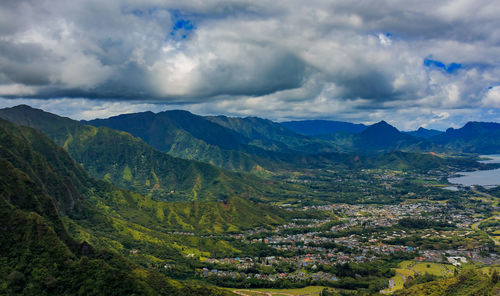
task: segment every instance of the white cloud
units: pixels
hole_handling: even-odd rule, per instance
[[[133,109],[171,105],[207,112],[230,113],[236,115],[258,115],[275,119],[315,117],[370,121],[412,110],[412,114],[399,117],[406,126],[463,119],[462,110],[468,110],[472,114],[485,114],[481,108],[500,108],[495,88],[488,90],[489,86],[498,84],[500,75],[500,36],[498,32],[500,7],[492,1],[386,1],[353,3],[348,0],[324,1],[243,1],[221,0],[207,1],[111,0],[110,1],[55,1],[3,1],[0,5],[0,96],[9,97],[59,98],[55,102],[70,102],[71,98],[87,97],[102,100],[103,109],[87,109],[96,114],[105,114],[110,107],[125,111],[128,104]],[[424,66],[425,57],[442,62],[445,67]],[[448,72],[446,67],[453,63],[462,64],[462,68]],[[94,106],[100,102],[91,100],[86,102]]]
[[[390,36],[386,35],[380,33],[378,36],[380,44],[381,44],[385,46],[390,46],[392,43],[392,39],[391,41]]]
[[[500,86],[494,86],[496,87],[491,87],[488,91],[485,97],[482,102],[483,106],[483,107],[490,108],[500,108]]]

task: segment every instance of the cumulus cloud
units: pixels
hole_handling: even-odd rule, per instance
[[[42,99],[66,103],[67,113],[78,117],[78,104],[67,103],[73,100],[94,106],[85,114],[107,114],[112,110],[136,110],[181,107],[207,114],[255,115],[278,119],[303,118],[321,118],[368,121],[392,118],[401,120],[400,127],[411,128],[426,124],[436,126],[458,124],[470,116],[492,118],[500,106],[497,87],[500,78],[500,36],[498,32],[500,7],[492,1],[384,1],[352,3],[348,0],[324,1],[251,1],[219,0],[207,1],[111,0],[107,1],[87,0],[64,1],[60,0],[15,1],[5,0],[0,5],[0,95],[5,105],[17,100]]]

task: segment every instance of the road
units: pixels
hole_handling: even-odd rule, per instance
[[[471,225],[471,228],[476,231],[485,233],[494,243],[496,246],[500,245],[500,241],[496,239],[496,238],[489,235],[485,232],[480,229],[479,225],[484,222],[491,219],[500,219],[500,215],[496,215],[482,220],[475,223]],[[498,206],[498,198],[487,193],[474,190],[473,192],[489,199],[494,203],[496,201]]]
[[[495,244],[496,245],[500,245],[500,241],[491,236],[484,231],[482,231],[479,227],[479,226],[481,223],[491,219],[500,219],[500,216],[496,215],[498,216],[493,216],[483,220],[477,222],[471,225],[472,229],[476,231],[485,233]]]

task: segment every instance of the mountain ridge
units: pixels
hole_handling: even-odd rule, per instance
[[[368,127],[363,124],[358,124],[347,122],[340,121],[322,120],[302,120],[300,121],[290,121],[280,122],[281,125],[293,131],[301,134],[313,136],[317,136],[331,134],[338,132],[359,133]]]
[[[228,172],[205,163],[195,161],[176,158],[154,149],[138,138],[133,138],[130,134],[113,130],[106,127],[98,128],[80,123],[67,118],[63,118],[37,109],[29,109],[24,106],[0,110],[0,117],[13,120],[18,124],[31,125],[45,133],[66,150],[94,177],[100,179],[105,179],[119,186],[137,191],[143,194],[169,200],[217,200],[236,195],[265,196],[267,190],[279,190],[278,186],[272,185],[252,175],[242,175],[238,173]],[[44,118],[48,118],[49,124],[43,124]]]

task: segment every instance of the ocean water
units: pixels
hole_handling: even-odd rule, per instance
[[[469,172],[461,172],[457,173],[459,177],[448,178],[449,183],[465,186],[479,185],[487,187],[494,187],[500,185],[500,169],[494,169],[492,170],[485,170]],[[482,158],[488,158],[488,160],[483,160],[479,162],[486,163],[500,163],[500,155],[483,155]]]

